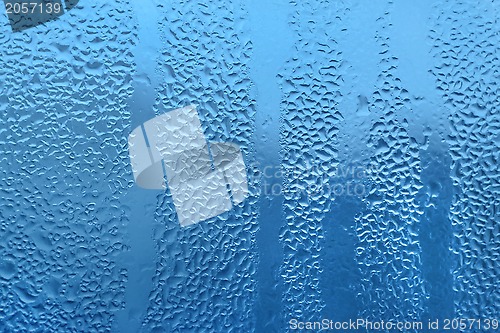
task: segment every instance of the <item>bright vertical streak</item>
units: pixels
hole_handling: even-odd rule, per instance
[[[283,197],[281,193],[273,194],[271,190],[281,188],[282,180],[278,173],[281,164],[280,149],[280,136],[281,100],[282,94],[277,76],[283,64],[289,56],[292,46],[292,38],[288,24],[289,5],[285,2],[279,3],[262,0],[256,0],[247,6],[251,23],[253,58],[251,65],[251,76],[256,88],[257,100],[256,127],[254,135],[257,162],[262,173],[261,184],[259,231],[257,238],[259,250],[259,266],[258,270],[259,292],[257,303],[257,319],[256,332],[278,332],[284,325],[279,317],[282,313],[281,296],[278,273],[283,257],[281,246],[278,241],[280,228],[283,222],[282,208],[283,202]]]
[[[156,201],[157,192],[147,190],[134,186],[128,191],[126,201],[131,213],[127,234],[130,240],[130,251],[123,256],[128,268],[128,284],[126,290],[126,296],[125,308],[117,316],[117,326],[119,331],[125,333],[139,332],[142,318],[148,306],[148,301],[152,286],[151,282],[155,269],[155,248],[152,240],[154,224],[154,212],[151,203]],[[154,0],[139,1],[132,1],[133,12],[137,21],[137,44],[133,50],[136,68],[136,72],[131,74],[133,78],[133,92],[129,101],[129,106],[131,117],[132,129],[155,116],[154,107],[160,80],[156,72],[159,63],[156,58],[160,53],[161,44],[158,26],[159,19],[158,10]]]

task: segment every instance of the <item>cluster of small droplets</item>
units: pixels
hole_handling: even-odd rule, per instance
[[[341,99],[342,76],[345,66],[342,52],[334,46],[345,24],[343,20],[348,12],[348,1],[340,1],[334,5],[315,1],[292,1],[294,11],[289,24],[295,31],[297,39],[294,43],[294,54],[286,63],[279,76],[282,92],[282,132],[281,130],[284,208],[285,223],[280,231],[280,239],[284,248],[284,257],[280,272],[284,286],[283,300],[284,306],[284,317],[286,322],[293,318],[306,321],[317,319],[328,300],[324,299],[321,294],[320,276],[322,272],[321,262],[322,240],[324,236],[323,223],[334,223],[334,221],[325,221],[332,202],[332,193],[328,190],[338,162],[338,139],[339,125],[343,118],[337,106]],[[331,22],[335,16],[335,24],[330,25],[324,22]]]
[[[255,235],[257,227],[257,195],[251,195],[244,203],[217,217],[182,230],[179,225],[169,192],[159,194],[155,218],[157,224],[154,237],[158,253],[157,272],[152,281],[154,288],[149,297],[150,301],[143,323],[143,331],[148,332],[252,332],[255,326],[252,311],[255,301],[255,282],[253,277],[256,267]],[[245,22],[246,11],[239,4],[217,1],[202,4],[190,1],[178,1],[157,6],[164,20],[159,26],[163,43],[162,54],[159,59],[159,69],[164,79],[158,91],[156,113],[161,114],[168,110],[195,103],[202,123],[202,127],[208,140],[237,143],[242,149],[246,162],[251,161],[253,150],[251,140],[254,126],[255,106],[251,94],[251,82],[247,75],[251,51],[251,44]],[[255,194],[256,179],[249,177],[250,192]]]
[[[358,296],[362,307],[360,317],[375,320],[382,320],[404,321],[419,320],[424,311],[424,286],[421,270],[420,246],[418,237],[420,216],[422,212],[417,197],[421,187],[420,172],[419,144],[408,133],[406,120],[398,120],[397,113],[404,112],[403,107],[410,109],[412,101],[408,92],[397,77],[398,60],[390,50],[390,13],[391,3],[389,8],[379,20],[380,27],[376,39],[380,47],[379,73],[375,91],[371,97],[369,111],[376,116],[369,133],[368,145],[374,152],[370,159],[370,167],[367,175],[370,183],[364,201],[367,208],[356,217],[356,231],[359,241],[356,255],[362,278]]]
[[[500,44],[498,16],[500,12],[498,5],[493,2],[459,1],[459,2],[443,0],[435,4],[435,26],[430,37],[433,42],[433,56],[437,62],[433,71],[438,89],[449,114],[450,135],[447,140],[451,157],[451,178],[455,187],[449,216],[452,224],[453,232],[452,250],[455,258],[453,267],[456,316],[462,318],[498,318],[500,311],[500,290],[497,285],[500,278],[500,211],[499,183],[500,141],[498,135],[500,128],[500,79],[499,64]]]
[[[2,63],[0,70],[0,123],[0,208],[0,332],[111,332],[115,311],[123,308],[127,273],[118,258],[125,249],[123,227],[127,220],[128,211],[122,200],[130,179],[126,137],[130,131],[128,113],[123,111],[131,91],[130,74],[135,68],[130,50],[135,42],[134,25],[127,1],[122,0],[110,2],[97,0],[84,11],[71,10],[57,20],[14,34],[6,24],[0,27]]]

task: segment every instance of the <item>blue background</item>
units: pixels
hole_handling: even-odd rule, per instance
[[[500,272],[499,89],[500,7],[498,1],[406,0],[397,1],[313,0],[291,1],[129,1],[81,0],[77,6],[55,21],[13,34],[5,13],[0,18],[0,332],[288,332],[290,319],[305,321],[357,319],[405,321],[452,318],[500,318]],[[126,138],[133,129],[154,116],[190,104],[197,105],[207,139],[239,143],[245,155],[251,193],[245,203],[216,218],[184,229],[179,226],[169,192],[143,190],[134,185]],[[356,194],[309,191],[313,183],[326,188],[350,183],[362,186],[364,193]],[[355,175],[338,174],[355,167],[364,171]],[[271,185],[283,190],[274,194],[263,190]]]

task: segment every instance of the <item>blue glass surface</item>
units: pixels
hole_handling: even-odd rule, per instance
[[[67,11],[56,19],[17,32],[2,9],[0,27],[0,332],[251,332],[262,333],[298,331],[292,323],[358,320],[423,323],[423,328],[406,328],[403,332],[436,332],[427,323],[438,320],[442,330],[446,319],[500,320],[500,59],[500,5],[498,1],[446,0],[399,1],[313,0],[196,1],[135,0],[65,1]],[[133,129],[154,117],[190,104],[196,104],[204,132],[209,141],[232,142],[240,145],[247,169],[249,195],[243,203],[218,216],[184,229],[179,225],[170,190],[149,191],[135,185],[126,141]],[[495,332],[475,323],[462,332]],[[390,331],[394,330],[338,329],[347,332]]]

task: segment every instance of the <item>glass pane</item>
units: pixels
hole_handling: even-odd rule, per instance
[[[500,316],[499,261],[500,253],[499,7],[497,1],[376,1],[334,0],[274,1],[226,1],[94,0],[5,0],[0,29],[0,332],[287,332],[304,331],[496,332]]]

